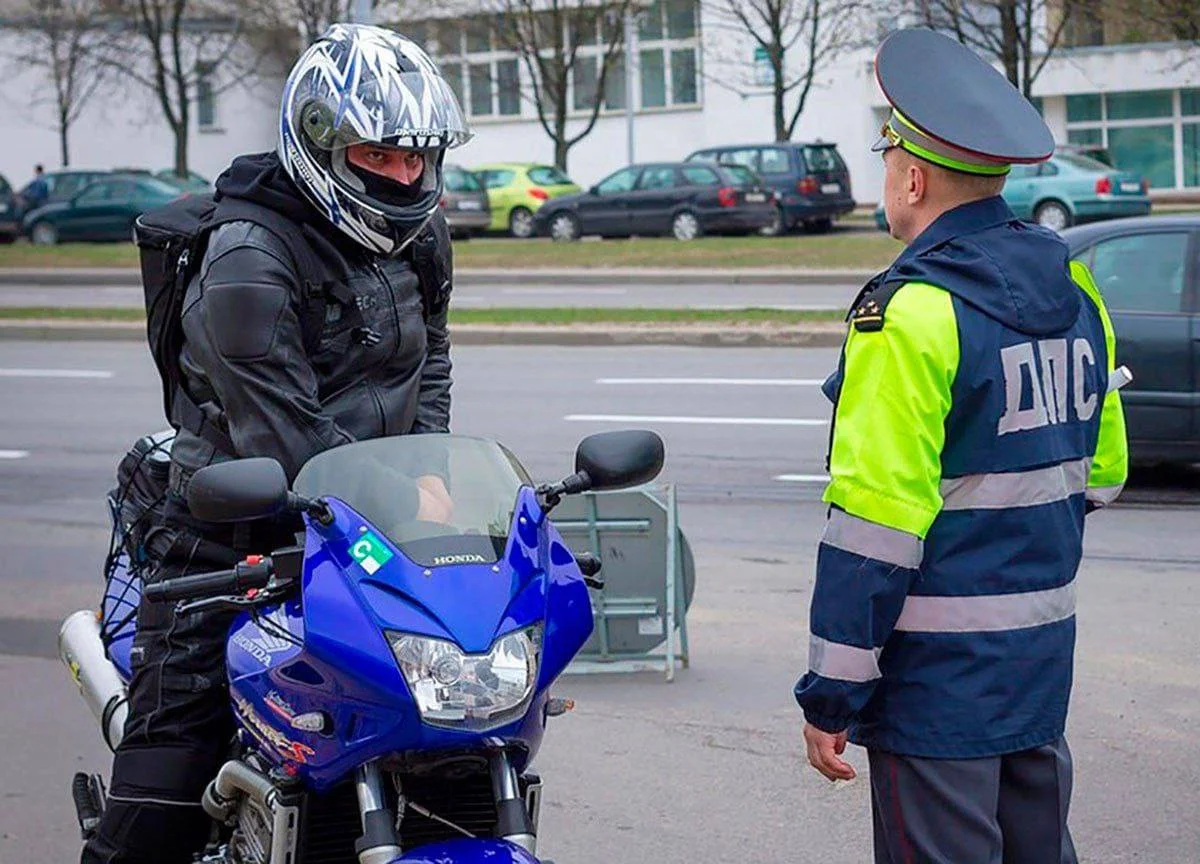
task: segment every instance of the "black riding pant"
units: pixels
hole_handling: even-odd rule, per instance
[[[176,615],[172,603],[142,603],[138,613],[138,628],[131,654],[133,674],[129,689],[130,712],[123,737],[114,757],[108,804],[98,828],[83,850],[82,864],[188,864],[208,840],[212,823],[200,805],[202,793],[227,756],[234,732],[225,665],[225,651],[231,616],[228,612]],[[151,581],[230,567],[238,560],[232,530],[207,531],[205,540],[193,525],[184,527],[169,520],[156,539],[162,563]]]

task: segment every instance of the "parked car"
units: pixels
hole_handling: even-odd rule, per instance
[[[0,175],[0,243],[6,244],[11,243],[20,235],[20,203],[16,193],[3,175]]]
[[[1115,220],[1072,228],[1062,233],[1074,257],[1089,266],[1113,320],[1117,341],[1117,363],[1129,367],[1134,379],[1122,392],[1132,459],[1137,462],[1200,462],[1200,215]]]
[[[63,241],[94,241],[127,240],[132,237],[134,221],[144,211],[164,205],[182,196],[178,188],[152,177],[128,175],[111,175],[90,185],[70,199],[47,204],[25,215],[22,230],[37,245],[51,245]]]
[[[1102,219],[1149,214],[1151,207],[1147,182],[1135,173],[1119,171],[1087,156],[1068,152],[1057,152],[1049,161],[1036,165],[1014,165],[1005,185],[1004,198],[1019,217],[1060,231],[1074,224]]]
[[[154,173],[154,177],[165,182],[178,187],[182,191],[193,194],[207,194],[213,191],[213,183],[208,179],[193,171],[189,171],[186,177],[179,177],[173,169],[164,169]]]
[[[1018,217],[1060,231],[1072,225],[1099,220],[1148,214],[1152,208],[1146,181],[1136,174],[1114,169],[1090,157],[1060,149],[1046,162],[1035,165],[1014,165],[1008,177],[1002,195]],[[887,230],[886,217],[881,203],[875,210],[875,222],[881,230]]]
[[[446,164],[444,168],[444,192],[441,204],[453,237],[468,237],[480,234],[490,226],[492,217],[489,205],[489,195],[476,175],[456,165]]]
[[[706,233],[748,234],[759,231],[776,219],[776,197],[750,169],[736,165],[702,164],[693,162],[634,165],[619,170],[584,193],[559,198],[543,206],[536,216],[536,233],[561,241],[576,240],[587,233],[616,238],[637,235],[671,235],[686,242]]]
[[[704,161],[744,165],[755,171],[778,196],[778,222],[775,233],[789,231],[801,226],[814,231],[828,231],[835,219],[854,211],[855,205],[849,172],[835,144],[816,142],[729,146],[703,149],[690,155],[687,161]]]
[[[47,186],[48,194],[39,206],[67,200],[73,197],[90,184],[108,176],[111,172],[103,171],[69,171],[46,172],[43,176]],[[22,188],[18,195],[22,219],[32,209],[28,194],[32,181]]]
[[[581,188],[556,167],[541,164],[519,163],[496,163],[477,167],[473,170],[480,178],[488,193],[492,216],[490,230],[509,232],[513,237],[528,238],[534,234],[534,216],[547,201],[580,192]]]

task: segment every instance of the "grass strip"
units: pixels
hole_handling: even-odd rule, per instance
[[[543,239],[518,241],[504,238],[481,238],[455,244],[455,264],[464,268],[507,270],[629,268],[648,267],[673,269],[762,268],[880,269],[892,261],[902,246],[880,231],[838,230],[826,235],[799,235],[776,238],[748,237],[706,237],[686,243],[667,238],[646,238],[558,243]],[[94,244],[75,243],[46,247],[21,242],[0,247],[0,268],[137,268],[138,260],[135,247],[127,243]]]
[[[783,326],[810,323],[841,322],[844,313],[830,310],[799,311],[752,308],[737,310],[638,308],[595,308],[553,307],[540,308],[457,309],[450,312],[451,324],[504,325],[534,325],[553,326],[613,324],[647,325],[654,324],[677,325],[737,325],[754,324]],[[0,320],[39,320],[105,322],[144,322],[143,310],[133,308],[54,307],[0,307]]]

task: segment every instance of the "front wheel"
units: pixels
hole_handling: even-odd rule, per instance
[[[1049,228],[1057,232],[1068,228],[1072,223],[1072,215],[1065,205],[1060,202],[1051,200],[1044,202],[1037,207],[1034,213],[1034,221],[1041,226]]]
[[[563,212],[554,215],[550,221],[549,229],[551,238],[557,242],[570,242],[578,240],[581,235],[581,228],[578,218],[570,212]]]
[[[33,226],[31,232],[31,240],[35,245],[50,246],[58,244],[58,233],[56,228],[53,224],[44,221],[40,221]]]
[[[687,242],[697,239],[701,234],[701,226],[697,217],[689,211],[683,211],[675,216],[672,225],[672,234],[678,241]]]
[[[520,239],[528,239],[534,235],[534,217],[531,211],[523,207],[517,207],[511,212],[509,222],[509,233],[514,237]]]

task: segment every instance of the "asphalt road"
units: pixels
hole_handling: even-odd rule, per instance
[[[454,292],[452,303],[463,308],[516,307],[613,307],[735,309],[755,307],[797,310],[846,309],[861,285],[745,285],[715,284],[701,272],[694,283],[675,285],[553,285],[539,284],[524,286],[469,281]],[[0,285],[0,307],[142,307],[144,300],[140,287],[84,285],[74,286]]]
[[[834,363],[834,351],[653,348],[589,349],[482,347],[456,351],[455,429],[494,436],[507,443],[540,480],[566,474],[575,442],[590,431],[639,424],[658,429],[668,440],[666,478],[680,484],[683,526],[697,551],[698,588],[691,614],[693,665],[669,685],[654,675],[566,678],[555,691],[578,700],[575,713],[555,721],[537,764],[547,784],[542,833],[544,855],[572,863],[782,861],[861,864],[869,859],[870,825],[863,753],[850,750],[865,779],[834,787],[804,766],[791,684],[803,668],[814,552],[824,516],[819,497],[828,412],[814,384]],[[158,385],[142,346],[129,343],[0,343],[0,538],[5,552],[0,573],[5,609],[0,615],[0,790],[0,863],[72,861],[78,845],[67,789],[73,770],[106,770],[107,759],[96,728],[53,653],[56,624],[66,613],[95,604],[106,537],[101,499],[112,483],[116,458],[138,435],[161,427]],[[1194,864],[1200,860],[1200,740],[1200,627],[1200,552],[1194,508],[1157,504],[1161,487],[1143,484],[1134,497],[1147,503],[1092,515],[1080,583],[1079,646],[1070,736],[1077,764],[1072,823],[1084,863]],[[1172,471],[1173,495],[1185,502],[1200,501],[1200,478]]]

